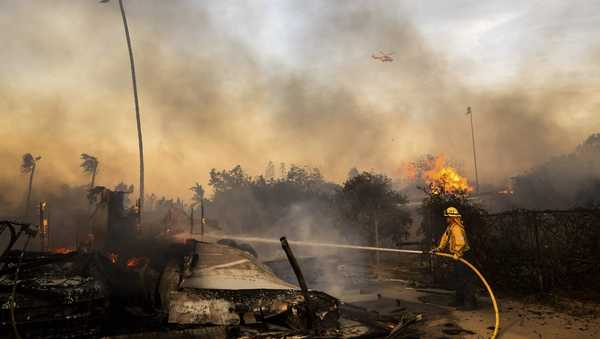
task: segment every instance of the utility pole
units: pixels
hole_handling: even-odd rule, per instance
[[[473,115],[471,109],[472,108],[468,106],[466,115],[470,115],[470,120],[472,139],[472,145],[474,161],[475,176],[476,182],[476,192],[479,193],[479,183],[478,174],[477,161],[476,154],[475,139],[474,134]]]

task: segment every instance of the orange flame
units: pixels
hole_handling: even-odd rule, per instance
[[[118,259],[119,255],[115,253],[110,253],[109,256],[110,261],[111,259],[112,264],[116,264],[118,261]]]
[[[468,183],[467,179],[459,174],[454,168],[446,164],[446,159],[442,154],[434,158],[431,162],[428,170],[423,173],[423,178],[429,186],[433,194],[449,193],[454,194],[468,193],[473,191],[473,189]]]
[[[75,250],[75,249],[64,247],[58,247],[50,250],[50,252],[58,254],[68,254],[76,251]]]
[[[496,193],[506,195],[513,195],[514,193],[513,186],[510,182],[504,189]]]
[[[135,268],[141,266],[144,262],[148,260],[147,258],[143,257],[132,257],[127,260],[127,267],[130,268]]]

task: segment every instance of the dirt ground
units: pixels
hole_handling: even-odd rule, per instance
[[[492,332],[494,324],[494,314],[492,305],[486,295],[480,295],[480,308],[474,311],[464,311],[448,306],[452,299],[452,291],[432,289],[422,289],[411,287],[405,282],[399,280],[378,282],[367,289],[339,291],[336,296],[347,302],[352,302],[363,307],[385,313],[391,313],[403,309],[422,314],[423,319],[418,326],[423,338],[489,338]],[[498,302],[500,308],[501,324],[498,338],[512,339],[531,338],[600,338],[600,318],[591,314],[574,315],[573,312],[577,312],[577,305],[569,310],[570,314],[556,311],[547,306],[512,298],[499,298]]]

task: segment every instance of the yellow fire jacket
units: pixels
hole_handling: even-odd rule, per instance
[[[451,223],[447,228],[442,237],[438,246],[439,250],[444,251],[446,247],[448,247],[448,251],[459,256],[463,256],[464,253],[470,249],[466,235],[464,227],[459,219],[454,219]]]

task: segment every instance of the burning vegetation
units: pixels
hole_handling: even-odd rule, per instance
[[[432,194],[440,194],[444,193],[455,194],[464,194],[472,192],[473,188],[468,184],[467,179],[459,174],[456,169],[446,163],[446,159],[443,155],[439,155],[432,160],[429,164],[429,169],[425,170],[423,174],[423,178],[428,185]]]
[[[435,156],[427,156],[417,161],[411,162],[407,162],[403,164],[400,172],[405,181],[411,184],[423,185],[427,193],[436,194],[460,194],[462,195],[473,192],[473,188],[469,183],[466,177],[462,176],[456,168],[449,163],[444,155],[439,155]]]
[[[132,258],[128,258],[126,266],[129,268],[137,268],[147,265],[149,259],[145,257],[134,257]]]
[[[500,289],[539,293],[593,290],[599,280],[600,134],[593,134],[571,153],[547,160],[547,154],[559,152],[583,133],[558,124],[565,112],[596,116],[595,95],[563,93],[565,86],[553,72],[540,94],[532,94],[519,79],[505,90],[470,88],[427,41],[404,15],[395,19],[384,2],[373,6],[337,4],[328,8],[304,1],[293,11],[304,29],[279,35],[309,42],[310,48],[298,48],[288,41],[274,53],[266,53],[230,27],[236,11],[228,7],[228,14],[183,2],[160,2],[136,15],[136,22],[161,29],[139,30],[140,73],[152,81],[141,84],[152,123],[143,127],[149,149],[144,152],[138,89],[132,44],[123,1],[118,1],[129,55],[135,117],[139,162],[139,183],[130,186],[133,157],[122,114],[123,94],[106,97],[107,88],[123,88],[123,65],[105,58],[63,58],[81,52],[81,40],[90,44],[89,51],[104,50],[115,31],[96,8],[64,2],[58,11],[33,2],[1,6],[17,14],[3,16],[9,27],[5,63],[16,79],[0,91],[0,99],[9,114],[0,114],[0,120],[7,128],[3,137],[8,146],[0,154],[6,163],[15,162],[0,178],[0,228],[7,241],[0,258],[0,329],[17,337],[59,338],[65,337],[194,336],[225,338],[297,337],[302,338],[411,338],[421,317],[396,299],[393,312],[371,312],[312,287],[315,280],[324,286],[369,293],[384,280],[419,285],[447,288],[448,263],[420,258],[407,263],[359,253],[322,255],[325,250],[301,250],[298,260],[284,244],[285,261],[279,251],[236,241],[217,234],[322,241],[364,245],[369,248],[412,246],[428,251],[446,226],[442,211],[452,205],[461,211],[474,254]],[[423,150],[464,135],[463,128],[448,128],[448,119],[417,119],[403,123],[415,111],[436,115],[469,102],[485,111],[486,124],[478,140],[486,151],[481,155],[490,177],[512,182],[481,192],[476,168],[475,188],[454,156],[467,153],[462,145],[450,155],[425,156],[400,166],[402,181],[381,172],[405,156],[391,153],[389,139],[402,131],[402,142],[424,143]],[[402,52],[371,54],[364,52],[362,63],[345,64],[339,60],[357,60],[356,51],[371,51],[374,37],[382,44],[400,43]],[[270,157],[284,154],[290,162],[318,161],[324,168],[269,161],[264,173],[249,173]],[[81,82],[62,81],[55,90],[39,71],[44,68]],[[42,33],[59,38],[50,44],[47,35],[35,36],[22,18],[46,24]],[[267,21],[244,10],[236,14],[262,30]],[[144,190],[160,186],[163,191],[193,193],[192,200]],[[218,42],[216,48],[193,50],[188,40]],[[272,62],[290,47],[294,54],[290,62]],[[409,201],[406,186],[419,190],[421,201]],[[65,28],[64,13],[85,15]],[[474,117],[469,107],[473,153],[475,157]],[[357,162],[371,171],[352,169],[344,179],[347,167]],[[383,84],[401,85],[391,96]],[[419,138],[423,127],[431,132],[429,138]],[[207,189],[198,182],[208,172]],[[144,160],[147,166],[149,186],[145,186]],[[78,73],[87,68],[93,70],[84,77]],[[79,155],[80,167],[70,165]],[[540,70],[526,63],[522,69]],[[120,55],[112,48],[106,55]],[[328,181],[321,170],[336,180]]]
[[[50,249],[51,254],[52,253],[61,254],[68,254],[76,251],[76,249],[64,247],[55,247],[57,248]]]
[[[328,220],[334,228],[330,232],[340,232],[345,227],[357,227],[363,234],[353,234],[377,242],[378,236],[388,236],[410,220],[403,206],[406,199],[392,188],[391,179],[383,175],[362,172],[350,178],[341,186],[326,182],[317,169],[293,166],[279,178],[250,177],[238,166],[230,170],[212,171],[210,184],[215,192],[212,199],[207,199],[200,184],[193,186],[194,204],[186,207],[180,200],[169,204],[167,199],[149,198],[143,234],[138,231],[138,209],[126,207],[132,189],[123,184],[113,190],[100,186],[78,191],[87,203],[79,206],[88,210],[90,224],[77,225],[76,234],[91,233],[88,243],[77,239],[76,247],[55,247],[51,250],[29,254],[24,262],[19,262],[19,252],[10,248],[2,258],[5,270],[0,273],[0,296],[10,302],[0,315],[2,329],[15,327],[27,336],[50,338],[69,336],[107,336],[140,333],[177,333],[182,326],[190,330],[203,331],[209,325],[229,339],[267,335],[286,336],[290,335],[342,337],[384,337],[391,333],[410,333],[410,324],[420,319],[417,315],[402,311],[401,316],[377,314],[345,304],[328,294],[296,287],[294,281],[285,281],[257,259],[259,255],[252,246],[224,239],[215,244],[194,241],[180,242],[180,235],[194,233],[194,212],[203,231],[212,232],[222,229],[204,217],[204,213],[215,215],[231,230],[246,228],[248,220],[262,220],[263,228],[253,225],[254,234],[278,227],[296,238],[307,236],[293,231],[292,225],[304,231],[318,223],[314,212],[321,211],[323,220]],[[51,221],[43,226],[48,239],[53,239],[53,225]],[[37,299],[39,294],[52,296],[57,302],[48,304]],[[74,314],[84,322],[70,325],[67,314]],[[54,308],[63,309],[49,317],[39,316]],[[129,329],[129,320],[140,324],[136,330]],[[22,264],[21,277],[13,276]],[[255,209],[258,202],[264,209]],[[90,316],[91,311],[100,318]]]

